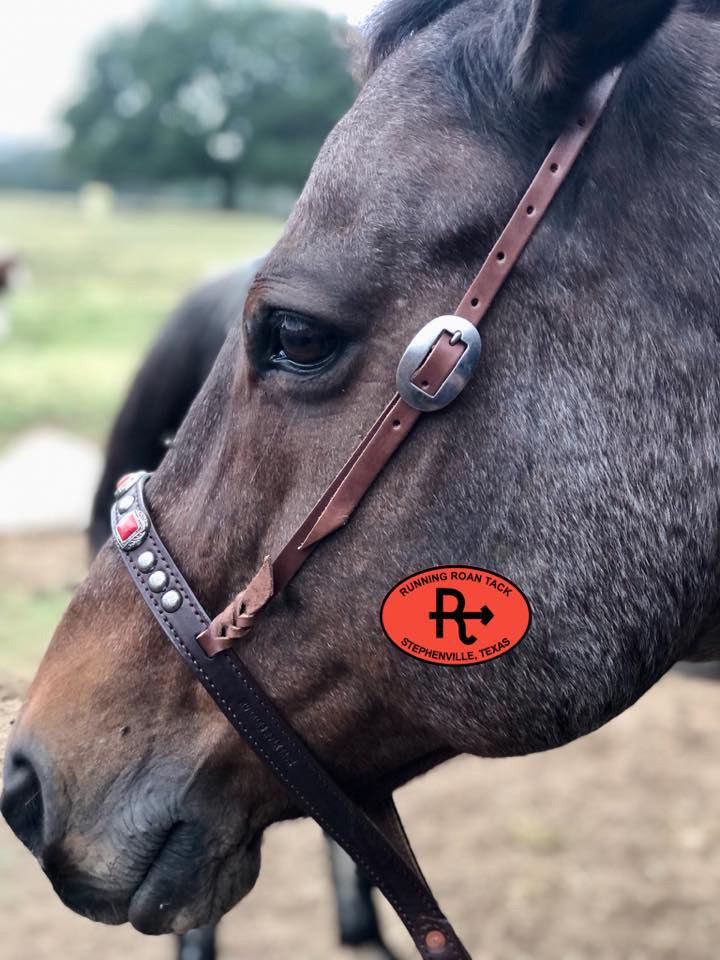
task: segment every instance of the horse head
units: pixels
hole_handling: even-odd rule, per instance
[[[484,350],[475,378],[452,408],[424,419],[365,498],[351,524],[321,547],[292,583],[274,600],[238,652],[274,702],[329,770],[351,790],[404,780],[449,753],[503,756],[552,748],[593,730],[632,703],[679,658],[715,650],[718,585],[718,465],[715,430],[720,401],[716,252],[720,233],[719,159],[720,29],[712,6],[659,0],[433,0],[417,4],[396,0],[372,21],[364,82],[355,105],[330,134],[278,245],[264,264],[211,374],[146,492],[157,527],[206,609],[219,611],[288,538],[389,398],[402,349],[428,319],[453,309],[548,150],[592,82],[621,61],[627,64],[607,112],[483,325]],[[258,873],[260,838],[269,823],[299,814],[283,788],[232,731],[167,643],[108,544],[66,611],[38,671],[8,750],[3,811],[20,838],[34,851],[64,902],[85,915],[151,932],[180,931],[220,916],[251,888]],[[383,638],[377,611],[390,586],[416,569],[459,562],[501,571],[524,590],[534,610],[531,633],[511,654],[469,670],[435,668],[401,654]]]

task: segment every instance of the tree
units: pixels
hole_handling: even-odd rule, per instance
[[[70,169],[86,177],[105,180],[117,186],[210,177],[220,182],[222,204],[231,207],[239,183],[302,185],[324,137],[353,100],[354,89],[340,37],[341,23],[316,10],[270,6],[256,0],[237,0],[230,5],[209,0],[166,0],[140,28],[113,32],[94,54],[84,94],[64,114],[71,138],[64,154]]]

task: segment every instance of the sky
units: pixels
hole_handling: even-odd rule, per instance
[[[0,141],[7,139],[30,141],[53,142],[60,137],[59,113],[80,86],[86,56],[94,41],[108,29],[137,21],[154,6],[155,0],[3,0],[2,24],[0,28]],[[319,6],[331,13],[344,15],[352,22],[359,22],[375,4],[375,0],[305,0],[305,4]]]

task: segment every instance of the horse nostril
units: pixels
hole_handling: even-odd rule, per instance
[[[4,789],[0,803],[0,811],[18,837],[34,854],[38,855],[42,846],[43,808],[43,799],[40,779],[32,762],[26,754],[19,750],[10,748],[4,768]]]

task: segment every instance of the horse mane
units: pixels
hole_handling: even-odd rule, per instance
[[[371,74],[384,60],[400,46],[403,41],[429,25],[466,0],[387,0],[378,6],[368,18],[365,25],[366,57],[365,67],[367,75]]]
[[[506,4],[495,0],[384,0],[370,15],[363,27],[360,49],[355,49],[355,71],[361,84],[369,79],[381,64],[404,44],[422,31],[447,18],[447,27],[438,32],[436,64],[437,75],[442,77],[453,98],[466,118],[472,122],[479,120],[478,97],[487,105],[493,101],[504,102],[511,83],[510,68],[513,52],[519,41],[529,10],[529,0],[507,0]],[[483,123],[491,122],[486,109]]]
[[[462,5],[469,0],[381,0],[363,25],[359,74],[366,80],[405,41]],[[459,74],[458,81],[492,80],[492,70],[482,71],[483,77],[478,76],[480,65],[477,60],[479,31],[461,31],[459,36],[455,36],[448,52],[447,62],[449,72]],[[498,39],[504,36],[506,41],[508,31],[517,42],[529,11],[529,3],[506,0],[505,4],[497,3],[490,5],[493,14],[501,13],[502,27],[490,45],[483,45],[483,53],[497,53]],[[720,19],[720,0],[679,0],[677,5],[711,20]],[[478,18],[482,19],[482,11],[478,10]]]

